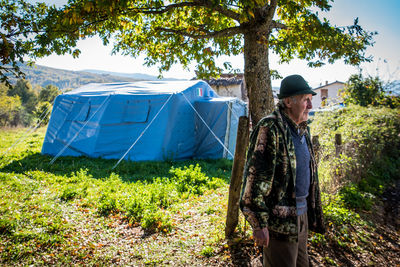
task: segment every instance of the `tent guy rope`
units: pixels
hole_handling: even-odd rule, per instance
[[[39,115],[39,120],[36,125],[29,128],[25,131],[23,135],[6,150],[0,155],[0,157],[1,157],[7,154],[10,150],[21,142],[25,140],[25,138],[31,134],[33,132],[40,126],[42,122],[46,117],[50,111],[51,109],[48,107],[45,111],[44,110],[40,116]]]
[[[165,106],[169,101],[175,94],[171,94],[168,99],[164,103],[160,109],[150,122],[142,132],[139,136],[125,153],[119,160],[112,168],[113,169],[115,169],[119,164],[125,157],[136,144],[147,130],[151,125],[153,122],[158,116]]]
[[[190,102],[187,98],[183,92],[181,92],[181,93],[185,99],[191,107],[199,117],[201,120],[212,134],[216,139],[229,154],[233,159],[234,157],[234,156],[224,144],[212,130],[205,121],[202,117]]]

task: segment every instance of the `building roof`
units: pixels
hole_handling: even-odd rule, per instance
[[[321,89],[325,87],[327,87],[336,83],[342,84],[346,84],[343,82],[337,81],[333,81],[335,82],[327,83],[324,85],[322,85],[316,88],[315,88],[311,90],[316,90]]]
[[[204,80],[211,86],[222,86],[237,85],[242,83],[243,81],[243,79],[235,77],[230,77],[232,78],[225,78],[213,79],[215,78],[208,80]]]
[[[244,74],[242,73],[235,73],[237,74],[229,73],[225,73],[220,75],[220,78],[216,79],[217,78],[213,78],[209,80],[203,80],[205,81],[211,86],[223,86],[238,85],[244,82]]]

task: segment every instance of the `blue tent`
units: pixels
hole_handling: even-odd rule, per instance
[[[200,81],[152,81],[148,82],[95,84],[89,84],[77,89],[58,96],[55,101],[42,149],[42,153],[57,156],[79,156],[98,157],[110,159],[123,159],[135,161],[172,159],[176,160],[196,158],[232,158],[234,154],[238,121],[239,116],[247,115],[246,103],[236,98],[218,96],[207,83]]]

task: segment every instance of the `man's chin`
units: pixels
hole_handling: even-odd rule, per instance
[[[308,116],[309,118],[308,114],[309,113],[305,114],[304,115],[302,119],[302,122],[308,121]]]

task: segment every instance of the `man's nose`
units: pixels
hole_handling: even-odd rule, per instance
[[[312,104],[311,100],[308,100],[307,103],[307,109],[312,109]]]

